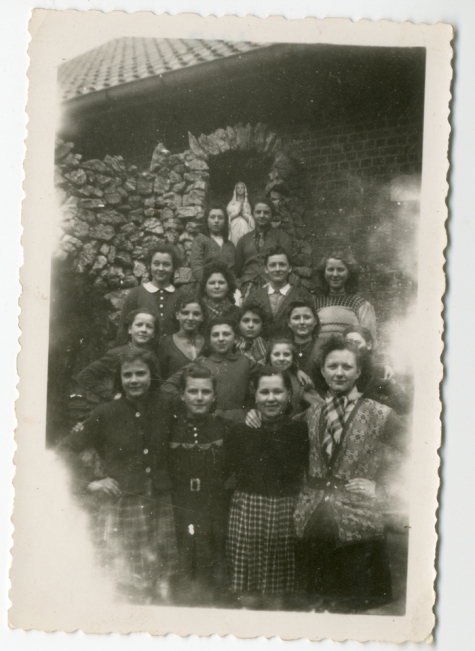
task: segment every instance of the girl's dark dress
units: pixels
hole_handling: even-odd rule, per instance
[[[169,462],[179,555],[179,574],[187,581],[198,580],[204,588],[214,592],[225,584],[225,540],[229,499],[224,488],[225,474],[224,441],[227,429],[226,422],[210,414],[200,417],[191,417],[184,411],[168,418],[169,444]]]
[[[308,431],[306,423],[294,421],[284,415],[276,421],[270,422],[264,421],[260,429],[251,429],[244,424],[234,426],[226,442],[226,456],[229,470],[236,473],[237,487],[232,499],[229,521],[227,549],[231,572],[231,588],[233,592],[255,592],[263,594],[280,594],[292,592],[294,588],[295,564],[294,553],[295,537],[293,514],[298,494],[308,462]]]
[[[117,585],[124,589],[128,595],[134,594],[153,595],[157,582],[166,582],[175,573],[177,557],[175,529],[170,491],[170,480],[167,465],[167,449],[157,397],[152,395],[138,405],[123,398],[98,406],[80,431],[72,433],[61,442],[56,451],[71,464],[74,478],[81,478],[82,472],[79,453],[90,448],[97,450],[102,461],[103,476],[115,479],[121,491],[121,497],[111,497],[101,493],[93,493],[97,501],[93,525],[99,560],[112,575]]]
[[[160,372],[163,379],[166,380],[194,360],[190,359],[174,342],[173,335],[168,335],[163,338],[160,344],[159,358],[160,360]],[[202,349],[200,349],[196,352],[200,353]]]

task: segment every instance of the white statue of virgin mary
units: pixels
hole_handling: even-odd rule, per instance
[[[232,199],[227,206],[227,210],[229,222],[229,238],[236,246],[241,237],[255,228],[255,223],[253,218],[250,204],[248,200],[247,187],[243,182],[238,182],[235,186]]]

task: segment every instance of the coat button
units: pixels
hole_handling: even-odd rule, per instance
[[[328,486],[332,485],[331,484],[331,482],[329,481],[325,484]]]
[[[136,412],[135,416],[138,418],[140,417],[140,412]]]
[[[149,467],[148,466],[145,470],[146,473],[150,473],[151,472],[151,468]]]
[[[329,496],[325,496],[324,501],[329,501]]]
[[[149,450],[148,449],[144,449],[143,452],[144,454],[148,454]]]

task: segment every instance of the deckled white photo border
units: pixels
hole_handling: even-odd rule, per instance
[[[286,639],[382,640],[396,642],[426,640],[433,630],[437,492],[441,425],[439,387],[442,376],[442,297],[445,290],[444,261],[448,159],[450,82],[452,77],[451,27],[441,24],[432,26],[337,19],[290,21],[278,16],[263,20],[251,17],[201,18],[190,14],[155,16],[147,13],[55,12],[35,10],[31,23],[27,152],[25,162],[23,217],[25,262],[22,273],[20,374],[15,487],[14,536],[10,621],[12,626],[27,629],[103,632],[147,631],[152,634],[205,635],[230,633],[238,637],[277,636]],[[74,574],[58,578],[54,519],[55,495],[49,474],[50,461],[44,447],[49,306],[50,255],[55,236],[53,216],[56,212],[52,159],[58,112],[56,100],[56,70],[76,38],[84,42],[99,29],[113,38],[125,35],[236,39],[263,41],[314,42],[366,45],[426,46],[427,54],[421,209],[418,252],[419,286],[417,313],[415,376],[416,392],[411,463],[411,526],[409,556],[407,613],[404,617],[366,616],[144,607],[82,602],[70,581]],[[81,566],[74,568],[79,579]]]

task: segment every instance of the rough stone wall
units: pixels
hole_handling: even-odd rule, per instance
[[[209,188],[209,159],[229,151],[260,152],[270,157],[272,161],[265,190],[277,203],[281,226],[295,239],[295,260],[294,271],[301,284],[311,286],[312,266],[311,249],[306,241],[302,221],[304,202],[294,187],[299,175],[295,172],[296,160],[275,132],[260,123],[254,126],[238,124],[198,138],[189,133],[189,150],[173,155],[160,143],[154,151],[149,171],[139,171],[136,166],[127,166],[122,157],[107,156],[102,160],[82,161],[79,154],[74,153],[72,144],[59,142],[56,151],[56,184],[59,190],[63,216],[61,241],[56,256],[68,269],[87,279],[88,284],[108,301],[111,321],[117,323],[122,302],[128,289],[149,278],[144,261],[148,249],[159,243],[168,242],[175,245],[183,263],[175,275],[175,284],[180,285],[192,282],[189,260],[192,240],[202,230]]]

